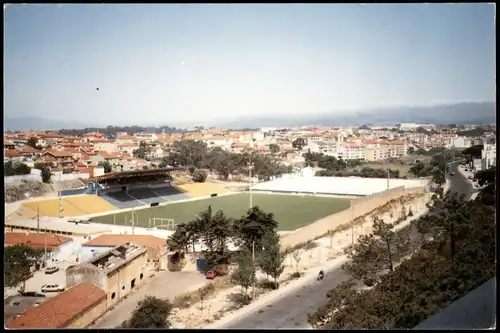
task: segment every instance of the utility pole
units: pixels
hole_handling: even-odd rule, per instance
[[[351,225],[351,242],[353,246],[354,244],[354,211],[353,200],[350,201],[351,217],[352,220]]]
[[[45,233],[44,251],[44,257],[45,267],[47,267],[47,230]]]
[[[248,165],[249,175],[249,184],[250,182],[249,189],[249,207],[250,209],[253,207],[252,198],[252,192],[251,188],[252,184],[252,169],[254,166],[255,165],[251,162],[248,162],[247,165]]]
[[[62,210],[61,193],[60,185],[61,177],[61,173],[58,174],[59,183],[57,185],[58,191],[59,209],[59,213],[58,215],[60,219],[62,216]]]
[[[37,206],[37,234],[39,234],[40,230],[40,225],[39,210],[39,206]]]
[[[389,185],[390,173],[390,169],[387,169],[387,190],[389,190]]]
[[[253,241],[252,244],[252,264],[255,270],[255,241]],[[252,288],[253,300],[255,300],[255,277],[254,279]]]

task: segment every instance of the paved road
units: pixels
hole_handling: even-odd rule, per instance
[[[466,195],[466,199],[470,199],[471,195],[479,190],[474,189],[472,185],[470,180],[469,180],[459,172],[458,168],[459,162],[454,162],[449,165],[449,171],[455,173],[455,175],[450,177],[450,191]]]
[[[348,279],[348,275],[341,269],[338,268],[330,272],[326,272],[324,280],[319,282],[315,280],[307,285],[279,298],[278,300],[265,303],[260,307],[250,314],[220,328],[233,329],[246,328],[259,329],[304,328],[311,328],[307,321],[307,314],[315,311],[319,307],[327,302],[326,293],[336,285]]]
[[[335,269],[326,272],[324,280],[320,282],[313,282],[297,290],[284,295],[276,300],[265,303],[250,313],[221,326],[220,328],[231,329],[271,329],[294,328],[311,328],[307,321],[307,314],[312,313],[327,302],[326,294],[338,284],[348,279],[348,277],[341,268],[336,267]],[[450,191],[462,193],[469,199],[474,190],[468,179],[458,172],[457,167],[458,163],[454,163],[450,165],[450,171],[455,172],[455,176],[450,176]],[[415,232],[410,235],[415,238]]]

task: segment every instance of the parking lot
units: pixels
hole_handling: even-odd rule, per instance
[[[37,306],[41,303],[46,300],[46,298],[40,297],[32,297],[14,296],[10,296],[4,300],[4,324],[6,324],[12,320],[18,315],[33,307]]]
[[[172,300],[177,296],[186,292],[195,290],[209,282],[204,275],[193,270],[187,270],[180,272],[175,272],[165,271],[159,272],[143,286],[138,290],[133,292],[125,299],[115,306],[115,309],[110,311],[102,318],[96,322],[94,328],[115,328],[120,325],[123,321],[129,319],[136,306],[138,301],[142,300],[146,296],[154,296],[160,298]]]

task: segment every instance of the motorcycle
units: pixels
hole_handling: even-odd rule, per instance
[[[318,281],[322,280],[324,277],[324,272],[322,271],[320,271],[318,275],[317,280]]]

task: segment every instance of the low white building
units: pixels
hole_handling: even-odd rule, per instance
[[[496,144],[485,144],[483,149],[481,158],[482,164],[482,168],[484,169],[488,169],[493,166],[496,166]]]
[[[451,146],[457,148],[467,148],[473,145],[473,141],[469,138],[465,137],[457,137],[452,139]]]

